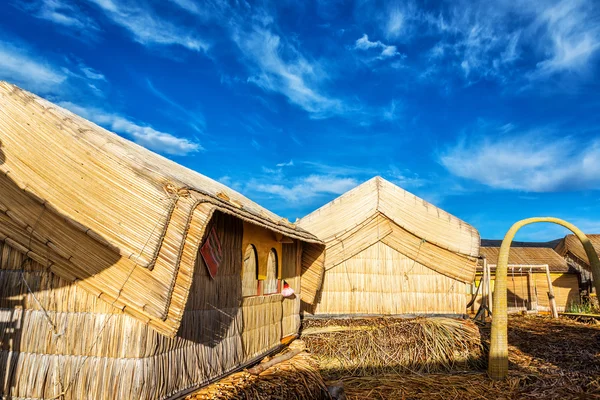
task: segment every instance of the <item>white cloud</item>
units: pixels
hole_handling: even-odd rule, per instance
[[[475,181],[493,188],[534,192],[552,192],[572,190],[599,190],[600,183],[600,139],[578,139],[550,134],[543,131],[513,132],[509,134],[497,134],[503,130],[501,126],[494,136],[487,136],[462,140],[442,152],[439,158],[440,163],[454,175]]]
[[[597,56],[600,49],[600,10],[593,0],[568,0],[528,1],[522,0],[510,2],[455,2],[449,9],[437,14],[421,12],[420,23],[430,28],[434,37],[439,37],[439,42],[428,52],[439,64],[448,68],[459,68],[470,82],[483,77],[505,80],[514,76],[535,79],[546,78],[556,74],[567,72],[580,74],[585,72]],[[519,60],[523,61],[515,68],[515,63]]]
[[[598,9],[594,7],[592,3],[582,0],[563,0],[544,10],[538,15],[535,25],[545,32],[545,41],[543,49],[547,55],[546,59],[538,63],[538,76],[544,76],[564,71],[571,72],[583,71],[589,64],[591,59],[600,48],[600,26]]]
[[[91,107],[82,107],[70,102],[60,102],[59,105],[81,116],[107,128],[126,135],[130,137],[137,143],[149,149],[160,153],[180,156],[204,150],[202,146],[198,143],[184,138],[180,138],[168,133],[158,131],[149,126],[136,123],[118,114],[110,113],[100,109]]]
[[[294,184],[290,185],[263,183],[253,180],[248,185],[248,190],[274,195],[290,202],[298,202],[310,200],[320,195],[327,194],[342,194],[358,185],[358,181],[353,178],[341,177],[326,175],[312,175],[296,179]]]
[[[379,58],[388,58],[396,56],[401,54],[397,50],[396,46],[391,45],[387,45],[379,41],[374,42],[370,41],[367,34],[363,34],[361,38],[357,39],[355,43],[355,49],[365,51],[370,49],[374,49],[381,50],[380,53]]]
[[[182,26],[163,19],[148,8],[144,8],[131,5],[127,5],[122,2],[116,3],[111,0],[88,0],[98,5],[112,22],[124,28],[130,32],[134,40],[146,46],[157,45],[178,45],[193,51],[202,52],[206,52],[209,47],[208,43],[198,37],[193,31]]]
[[[89,36],[95,34],[99,28],[95,21],[83,12],[75,3],[68,0],[39,0],[32,3],[19,2],[15,5],[37,18],[46,20],[51,22],[77,31],[79,35]]]
[[[250,62],[254,73],[248,80],[264,90],[283,94],[290,102],[299,106],[309,113],[314,118],[321,118],[343,113],[347,110],[341,100],[327,96],[319,87],[321,82],[325,79],[325,74],[317,61],[310,61],[293,45],[284,41],[269,29],[254,23],[250,29],[244,29],[238,25],[233,32],[233,39],[244,55]]]
[[[106,78],[102,73],[87,66],[82,61],[68,61],[79,69],[81,73],[74,72],[66,67],[60,67],[32,54],[34,50],[28,50],[26,45],[19,42],[11,43],[0,41],[0,78],[16,84],[26,89],[41,95],[51,94],[55,98],[64,100],[58,104],[92,121],[109,128],[114,131],[126,134],[139,144],[161,153],[177,155],[183,155],[203,150],[199,143],[167,133],[156,130],[149,126],[136,123],[118,114],[107,112],[98,108],[80,106],[64,99],[87,97],[85,87],[91,88],[95,92],[102,92],[92,82],[106,82]]]
[[[399,36],[405,27],[406,23],[406,19],[404,13],[397,7],[396,7],[388,11],[388,18],[386,26],[386,31],[387,37],[391,37],[394,38]]]
[[[262,147],[259,142],[254,139],[252,139],[251,142],[252,147],[256,150],[259,151],[261,148]]]
[[[230,4],[222,0],[204,0],[200,2],[196,0],[169,0],[184,10],[199,17],[204,20],[218,19],[222,19],[227,11],[230,9]]]
[[[80,64],[79,68],[85,76],[89,79],[103,81],[107,81],[105,76],[101,73],[95,70],[94,69],[83,64]]]
[[[17,46],[12,43],[0,41],[0,78],[11,82],[30,90],[40,94],[46,94],[56,92],[67,79],[67,74],[59,68],[57,68],[42,58],[34,55],[21,44]]]
[[[294,164],[293,160],[288,161],[290,162],[285,162],[276,164],[277,167],[289,167],[294,166]]]

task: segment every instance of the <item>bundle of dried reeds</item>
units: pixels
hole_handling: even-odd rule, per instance
[[[445,374],[391,374],[379,376],[351,377],[341,379],[348,399],[426,399],[430,400],[467,399],[600,399],[600,363],[598,359],[600,352],[600,326],[584,324],[564,318],[554,319],[543,316],[516,316],[509,316],[508,328],[510,369],[506,381],[490,380],[484,372],[453,372]],[[484,342],[489,342],[489,326],[482,330]]]
[[[329,320],[315,319],[305,320],[302,333],[302,338],[319,363],[320,368],[326,378],[331,379],[347,376],[367,376],[387,373],[432,372],[458,370],[480,365],[483,359],[481,339],[478,328],[470,321],[448,318],[417,318],[411,319],[389,318],[375,318],[373,319],[345,319]]]
[[[246,370],[232,375],[206,387],[186,398],[186,400],[231,399],[247,400],[284,399],[311,400],[330,399],[327,389],[314,361],[307,352],[301,352],[290,359],[270,367],[258,375],[252,374]],[[300,341],[296,341],[287,349],[278,354],[280,355],[304,345]]]

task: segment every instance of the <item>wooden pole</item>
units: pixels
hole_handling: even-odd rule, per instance
[[[528,274],[529,300],[530,298],[530,310],[533,311],[537,312],[538,308],[537,295],[535,289],[535,282],[534,280],[535,278],[530,267]]]
[[[275,357],[269,361],[261,363],[254,367],[247,370],[250,374],[255,375],[259,375],[267,369],[277,364],[290,359],[304,351],[303,347],[298,349],[292,350],[284,354]]]
[[[491,284],[491,276],[490,267],[487,263],[487,259],[485,257],[484,260],[484,264],[485,268],[484,269],[486,272],[487,287],[488,305],[489,315],[491,316],[493,309],[492,293]]]
[[[550,307],[553,319],[554,318],[558,318],[558,313],[554,294],[552,282],[548,264],[547,266],[546,264],[546,274],[548,285],[548,295]]]

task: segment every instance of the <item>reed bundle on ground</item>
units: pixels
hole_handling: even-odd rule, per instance
[[[600,399],[600,325],[588,325],[564,318],[556,319],[540,316],[515,316],[509,317],[509,358],[510,366],[508,378],[504,381],[490,380],[484,372],[454,372],[446,374],[390,374],[378,376],[358,377],[348,377],[342,379],[348,399],[429,399],[433,400],[460,399],[571,399],[575,398]],[[489,327],[482,331],[484,342],[489,342]]]
[[[435,372],[443,371],[462,370],[481,365],[483,353],[479,330],[472,321],[447,318],[422,318],[404,319],[387,317],[389,318],[323,320],[319,319],[304,320],[302,338],[318,362],[322,373],[329,379],[351,376],[369,376],[387,373]]]
[[[269,368],[257,375],[251,373],[247,370],[236,373],[204,388],[186,398],[186,400],[205,400],[230,399],[249,400],[284,399],[309,400],[330,399],[327,389],[315,362],[307,352],[301,352],[293,357]],[[296,348],[304,346],[300,341],[296,341],[287,349],[280,353],[280,355],[292,351]],[[265,359],[263,363],[269,360]]]

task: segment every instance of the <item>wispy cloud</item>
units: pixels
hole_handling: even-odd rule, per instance
[[[404,30],[406,26],[406,18],[404,12],[397,6],[390,8],[387,14],[387,20],[385,26],[386,36],[394,38],[398,37]]]
[[[106,77],[101,73],[86,65],[80,62],[79,67],[81,71],[87,78],[92,80],[107,81]]]
[[[533,25],[534,31],[544,35],[546,41],[542,45],[542,50],[547,54],[547,58],[537,64],[537,73],[533,77],[541,77],[561,72],[580,72],[586,69],[590,62],[591,58],[595,56],[600,48],[600,13],[596,4],[583,0],[563,0],[540,12]]]
[[[457,2],[438,14],[423,12],[419,13],[422,29],[428,28],[432,36],[440,39],[429,52],[431,61],[443,67],[441,72],[450,68],[459,69],[467,80],[475,81],[481,78],[491,78],[505,81],[525,77],[535,80],[566,72],[579,74],[585,72],[600,49],[600,11],[593,0],[550,0],[535,2],[522,1],[510,2]]]
[[[367,34],[363,34],[361,38],[357,39],[355,43],[355,49],[364,51],[373,49],[377,50],[379,54],[378,58],[382,59],[389,58],[401,55],[397,50],[396,46],[392,45],[387,45],[379,41],[370,41]]]
[[[209,48],[209,44],[195,33],[193,29],[189,29],[182,25],[179,25],[171,21],[164,19],[147,6],[139,6],[124,2],[114,2],[111,0],[87,0],[94,3],[102,9],[107,17],[114,23],[129,31],[134,41],[147,46],[164,45],[174,45],[181,46],[190,50],[198,52],[206,52]]]
[[[182,114],[187,124],[198,133],[203,133],[206,127],[206,122],[203,114],[199,111],[193,111],[183,106],[168,96],[157,88],[155,86],[148,78],[146,82],[151,92],[160,99],[165,102],[178,111]]]
[[[21,43],[15,43],[0,41],[0,78],[11,82],[30,90],[41,94],[56,93],[67,79],[68,75],[65,71],[53,65],[41,57],[36,55]]]
[[[377,169],[362,166],[358,167],[350,165],[333,165],[316,161],[302,161],[301,164],[314,171],[316,175],[339,176],[349,176],[354,177],[358,176],[367,177],[371,177],[377,175],[378,171]]]
[[[277,167],[289,167],[294,166],[294,162],[293,160],[289,160],[291,161],[276,164]]]
[[[76,31],[78,36],[89,38],[95,36],[99,30],[97,23],[89,16],[74,2],[67,0],[39,0],[31,2],[20,2],[14,3],[17,7],[37,18],[49,21],[60,26],[67,27],[72,31]]]
[[[248,185],[247,190],[269,194],[283,199],[292,202],[306,201],[311,200],[320,195],[327,194],[341,194],[358,185],[358,181],[353,178],[332,176],[328,175],[312,175],[295,179],[292,184],[278,184],[262,183],[253,179]]]
[[[395,165],[390,165],[389,169],[387,172],[387,178],[393,183],[405,189],[412,189],[422,187],[431,183],[430,180],[422,177],[417,173],[411,171],[407,169],[403,169],[399,168]]]
[[[329,96],[323,92],[320,85],[325,78],[325,74],[319,63],[306,57],[291,43],[287,42],[270,30],[269,26],[263,26],[259,23],[253,23],[251,27],[236,26],[233,32],[232,37],[248,62],[253,72],[248,81],[265,90],[282,94],[292,103],[297,105],[306,111],[314,118],[324,118],[332,115],[341,114],[346,111],[344,103],[339,99]]]
[[[552,192],[574,190],[598,190],[600,186],[600,139],[584,139],[566,136],[560,136],[551,131],[535,130],[499,135],[500,128],[493,132],[489,132],[472,137],[464,138],[440,153],[439,162],[454,175],[481,183],[493,188],[537,192]]]
[[[140,124],[118,114],[109,112],[93,107],[84,107],[68,102],[60,102],[59,105],[68,109],[76,114],[114,131],[127,135],[137,143],[149,149],[160,153],[181,156],[200,151],[204,149],[199,143],[167,133],[156,130],[147,125]]]

